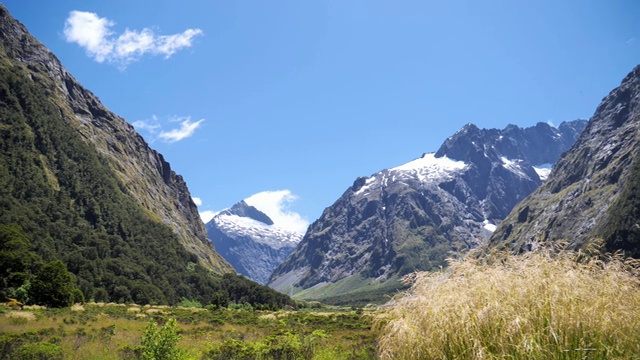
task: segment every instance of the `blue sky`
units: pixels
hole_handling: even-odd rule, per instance
[[[632,0],[379,1],[375,0],[297,1],[166,1],[6,0],[2,2],[28,30],[55,53],[69,71],[110,109],[135,125],[151,146],[162,153],[176,171],[183,175],[202,212],[218,211],[246,198],[282,217],[282,223],[297,229],[314,220],[348,188],[356,178],[402,164],[438,148],[445,139],[469,121],[485,128],[502,128],[511,123],[524,126],[590,117],[598,104],[640,60],[640,2]]]

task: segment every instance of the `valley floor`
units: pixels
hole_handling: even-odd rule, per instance
[[[146,350],[144,338],[157,334],[163,340],[179,339],[174,347],[177,352],[165,358],[174,358],[175,354],[185,359],[374,359],[376,349],[376,336],[372,329],[371,317],[360,310],[340,309],[325,309],[290,311],[257,311],[242,309],[227,309],[211,310],[195,308],[90,303],[63,309],[47,309],[36,307],[27,307],[19,311],[2,308],[4,314],[0,315],[0,359],[130,359],[141,358]],[[177,326],[174,334],[161,332],[175,319]],[[154,333],[149,335],[150,322]],[[161,324],[154,328],[153,323]]]

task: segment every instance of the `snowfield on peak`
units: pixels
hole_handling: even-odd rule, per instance
[[[441,157],[435,157],[435,153],[425,153],[422,157],[396,167],[386,170],[381,171],[366,179],[364,185],[354,193],[356,196],[364,193],[377,186],[385,187],[390,179],[393,182],[401,182],[404,180],[410,180],[415,179],[423,183],[431,182],[438,183],[452,179],[455,174],[465,169],[468,165],[461,161],[453,160],[445,156]]]
[[[302,240],[303,234],[287,230],[274,225],[268,225],[259,221],[250,218],[233,215],[223,215],[221,214],[213,218],[213,220],[219,228],[225,232],[230,236],[247,236],[253,238],[255,241],[266,244],[274,248],[279,248],[285,246],[293,246]]]
[[[437,158],[434,153],[428,153],[419,158],[389,170],[391,172],[411,172],[417,175],[421,181],[441,179],[450,177],[451,173],[464,169],[468,165],[461,161],[452,160],[445,156]]]

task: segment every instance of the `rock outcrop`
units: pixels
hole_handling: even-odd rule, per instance
[[[497,229],[488,243],[488,247],[508,250],[517,253],[535,248],[542,242],[563,240],[571,250],[579,248],[595,239],[602,238],[608,251],[622,250],[635,257],[640,257],[640,194],[638,190],[640,183],[640,65],[626,76],[620,86],[603,99],[583,132],[572,148],[557,163],[545,184],[514,208],[512,212]]]

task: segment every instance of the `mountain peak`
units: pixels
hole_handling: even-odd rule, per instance
[[[474,163],[484,163],[488,160],[496,161],[503,157],[525,161],[534,166],[553,163],[577,138],[588,122],[582,119],[569,122],[564,122],[557,128],[545,122],[539,122],[535,126],[524,128],[511,124],[503,129],[481,129],[470,123],[466,125],[443,143],[436,153],[436,157],[446,156],[455,160]]]
[[[252,206],[247,204],[244,200],[242,200],[235,204],[230,208],[222,211],[220,214],[223,215],[234,215],[249,218],[258,221],[267,225],[273,225],[274,223],[270,217],[256,208]]]
[[[365,278],[380,289],[397,289],[397,279],[410,272],[439,269],[451,252],[460,253],[476,247],[485,241],[516,204],[540,186],[548,173],[548,169],[571,144],[585,124],[583,120],[563,133],[545,123],[524,129],[511,124],[505,129],[481,129],[470,123],[448,138],[436,153],[425,153],[419,158],[399,166],[383,170],[370,176],[356,179],[351,187],[312,224],[300,243],[287,259],[274,270],[269,285],[278,290],[304,289],[304,299],[324,299],[348,293],[355,296]]]
[[[207,232],[210,240],[215,246],[217,251],[241,274],[261,284],[266,283],[273,269],[289,255],[302,238],[302,234],[278,227],[267,215],[242,200],[231,207],[218,213],[206,225]]]

